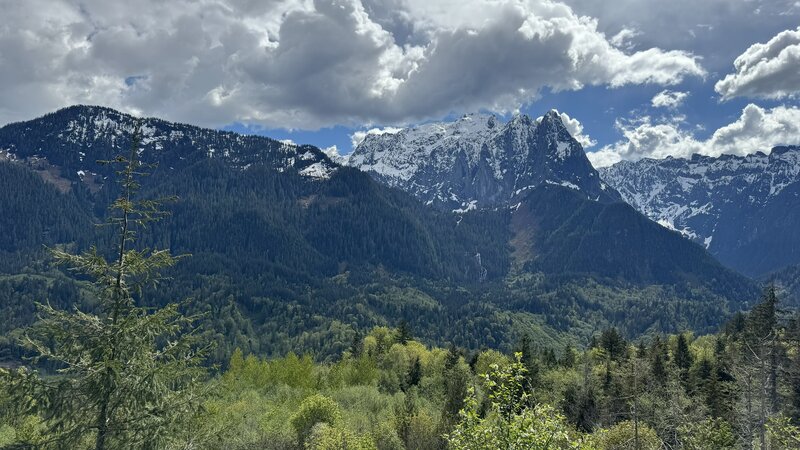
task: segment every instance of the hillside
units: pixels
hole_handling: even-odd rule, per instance
[[[623,204],[594,202],[575,190],[556,186],[532,190],[517,213],[504,209],[455,214],[427,206],[405,192],[383,185],[357,169],[337,165],[316,148],[147,119],[142,122],[144,138],[140,158],[158,164],[144,181],[142,194],[149,198],[175,194],[180,200],[168,206],[172,215],[142,234],[142,245],[173,250],[177,254],[191,254],[170,271],[171,281],[144,295],[155,304],[191,297],[190,310],[208,315],[201,332],[219,344],[213,359],[223,361],[235,347],[266,355],[281,354],[293,348],[314,349],[322,359],[341,352],[352,329],[409,321],[425,341],[441,344],[452,341],[469,348],[490,347],[507,349],[523,332],[555,345],[568,340],[580,345],[596,328],[615,324],[630,335],[681,329],[710,330],[740,307],[755,286],[746,279],[720,268],[704,250],[651,223]],[[46,258],[41,245],[67,244],[77,250],[97,241],[106,250],[109,230],[87,225],[104,219],[107,206],[117,191],[111,167],[96,164],[96,159],[109,159],[126,148],[135,118],[103,108],[73,107],[44,117],[0,129],[0,146],[7,156],[1,168],[24,176],[4,193],[4,203],[22,214],[10,218],[28,235],[3,248],[4,281],[15,296],[4,297],[0,307],[14,318],[4,332],[29,323],[33,318],[32,299],[53,299],[54,306],[93,305],[80,289]],[[534,231],[529,249],[542,255],[519,264],[520,232]],[[44,235],[38,228],[21,226],[35,222],[60,229]],[[519,224],[520,210],[532,213],[535,220]],[[43,217],[61,217],[50,226]],[[16,195],[16,189],[37,195]],[[20,294],[29,304],[20,306]]]
[[[745,156],[723,155],[718,158],[696,155],[691,158],[644,159],[634,162],[622,162],[599,171],[603,179],[618,190],[626,201],[651,219],[679,231],[688,238],[703,245],[725,265],[752,276],[761,276],[800,261],[800,146],[775,147],[768,155],[761,152]]]

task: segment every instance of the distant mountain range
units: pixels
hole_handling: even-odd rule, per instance
[[[521,116],[503,125],[490,116],[467,116],[452,124],[431,125],[383,136],[368,136],[348,163],[368,171],[340,165],[315,147],[289,145],[267,138],[204,129],[152,119],[142,119],[141,160],[158,165],[144,181],[143,195],[175,194],[181,199],[169,208],[173,215],[143,235],[144,245],[193,254],[172,270],[170,281],[148,295],[156,303],[191,297],[193,311],[208,313],[207,332],[221,343],[220,361],[236,346],[260,353],[280,353],[299,347],[316,349],[323,355],[340,353],[342,329],[410,321],[420,337],[439,343],[450,341],[469,347],[507,347],[525,331],[551,343],[587,336],[600,327],[615,325],[630,335],[687,328],[708,332],[758,294],[756,283],[722,266],[702,247],[651,221],[620,200],[620,194],[599,176],[554,112],[537,121]],[[105,242],[107,229],[90,226],[105,219],[106,208],[117,193],[113,167],[96,163],[127,151],[137,119],[107,108],[79,106],[0,128],[0,209],[14,212],[0,218],[6,237],[0,237],[0,289],[15,295],[0,298],[0,313],[13,319],[1,324],[0,336],[33,320],[32,299],[46,298],[63,307],[93,303],[79,288],[72,288],[49,264],[42,245],[64,245],[77,249]],[[400,165],[401,155],[380,148],[385,138],[398,152],[413,143],[403,154],[408,166]]]
[[[603,182],[587,158],[580,144],[570,135],[556,111],[551,111],[535,121],[526,115],[518,115],[505,124],[492,115],[466,115],[456,121],[425,124],[420,126],[376,134],[369,134],[342,162],[366,172],[382,183],[405,190],[427,204],[444,209],[460,211],[515,204],[530,189],[543,184],[555,184],[578,190],[590,199],[605,202],[621,200],[619,194]]]
[[[760,277],[789,265],[800,263],[800,146],[775,147],[769,154],[759,153],[746,156],[723,155],[718,158],[695,155],[691,158],[644,159],[634,162],[625,161],[597,171],[591,166],[580,144],[570,135],[556,111],[535,120],[521,114],[504,124],[493,115],[467,115],[453,122],[432,123],[410,128],[370,134],[341,162],[363,170],[382,183],[405,190],[429,205],[456,212],[482,208],[513,207],[532,189],[545,184],[569,187],[588,199],[606,203],[623,200],[654,221],[705,247],[722,263],[749,276]]]
[[[660,160],[644,159],[634,162],[625,161],[600,170],[601,176],[622,195],[623,199],[645,215],[667,227],[678,230],[685,236],[703,245],[724,264],[750,276],[761,276],[792,264],[800,263],[800,146],[784,146],[773,148],[769,155],[760,152],[746,156],[723,155],[717,158],[695,155],[690,159],[669,158]]]

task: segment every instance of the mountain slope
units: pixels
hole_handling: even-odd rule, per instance
[[[690,159],[669,158],[662,160],[645,159],[635,162],[622,162],[608,168],[600,169],[602,178],[616,188],[627,202],[652,219],[670,228],[675,228],[688,237],[702,244],[723,263],[746,274],[757,276],[800,262],[800,147],[777,147],[768,155],[759,153],[743,157],[724,155],[717,158],[695,155]]]
[[[700,331],[711,329],[740,306],[739,300],[750,294],[752,285],[740,276],[720,287],[725,272],[719,272],[702,249],[674,254],[670,232],[642,233],[629,225],[645,219],[626,207],[635,216],[612,220],[593,218],[624,206],[590,201],[584,192],[547,184],[518,195],[519,210],[537,212],[529,222],[515,223],[514,207],[454,213],[428,207],[406,192],[383,185],[357,169],[338,166],[314,147],[288,146],[268,138],[248,137],[144,118],[147,139],[139,157],[160,166],[143,180],[143,195],[149,197],[176,194],[180,201],[168,206],[172,215],[142,235],[143,245],[192,254],[169,272],[170,279],[144,297],[156,305],[189,297],[188,311],[207,315],[201,331],[220,344],[215,360],[225,360],[233,347],[264,354],[281,354],[297,348],[314,349],[322,357],[339,353],[350,343],[352,329],[409,321],[418,336],[436,344],[450,341],[472,348],[483,346],[507,348],[525,331],[546,342],[562,344],[568,332],[587,339],[593,330],[614,324],[629,333],[672,331],[685,327]],[[57,297],[57,306],[92,305],[92,299],[42,256],[42,244],[66,244],[78,251],[93,242],[106,249],[109,229],[88,225],[103,220],[118,187],[109,181],[114,169],[94,162],[127,151],[127,130],[133,130],[135,118],[102,108],[78,107],[0,129],[0,147],[6,156],[0,165],[25,176],[25,183],[11,183],[0,194],[5,206],[21,213],[7,219],[21,225],[52,215],[63,218],[62,232],[44,236],[35,226],[18,247],[0,253],[0,283],[16,295],[0,296],[0,313],[16,316],[7,326],[20,327],[35,318],[29,300]],[[658,257],[675,263],[677,270],[670,278],[658,278]],[[630,237],[627,247],[618,239],[604,239],[612,231]],[[16,189],[47,192],[36,198],[20,194]],[[655,240],[649,247],[641,239]],[[645,266],[637,271],[637,259]]]
[[[76,197],[64,194],[56,187],[44,181],[34,172],[19,165],[0,161],[0,192],[4,193],[0,197],[0,252],[17,252],[62,242],[70,242],[80,239],[92,225],[91,215]]]
[[[700,246],[684,239],[679,233],[668,230],[645,217],[623,202],[604,204],[588,200],[573,190],[557,186],[540,186],[527,194],[513,213],[512,230],[517,235],[533,230],[527,238],[516,242],[518,247],[529,246],[527,259],[514,261],[530,270],[541,271],[547,274],[577,274],[605,277],[643,285],[704,285],[720,296],[732,291],[745,292],[753,286],[737,274],[718,263]]]
[[[130,149],[130,138],[137,122],[134,117],[108,108],[93,106],[72,106],[30,121],[6,125],[0,129],[0,159],[19,162],[41,170],[50,169],[52,181],[60,182],[68,190],[71,183],[78,182],[97,190],[107,176],[113,175],[113,167],[96,164],[100,160],[108,161]],[[232,167],[244,169],[254,164],[264,165],[280,171],[292,171],[310,178],[325,178],[336,166],[324,153],[315,147],[286,144],[266,137],[245,135],[200,128],[189,125],[173,123],[153,118],[145,118],[138,123],[141,127],[140,158],[144,163],[158,164],[158,170],[174,173],[199,161],[210,159],[219,160]]]
[[[363,170],[385,184],[406,190],[427,204],[449,210],[462,210],[514,204],[527,189],[547,183],[563,185],[581,191],[585,196],[594,200],[613,201],[621,197],[601,181],[586,157],[581,146],[566,130],[557,112],[551,111],[536,122],[526,115],[521,115],[504,124],[492,115],[467,115],[454,122],[433,123],[380,134],[368,134],[344,163]]]

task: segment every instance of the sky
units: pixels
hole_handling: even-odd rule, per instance
[[[800,0],[217,0],[140,0],[133,2],[102,0],[0,0],[0,124],[30,119],[72,104],[97,104],[140,115],[273,137],[348,153],[365,132],[455,118],[470,112],[493,113],[506,120],[518,113],[537,117],[554,108],[561,112],[596,167],[647,157],[764,153],[774,145],[800,144]]]

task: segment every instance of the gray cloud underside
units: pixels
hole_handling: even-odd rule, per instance
[[[578,15],[565,5],[542,0],[494,2],[486,0],[447,1],[387,0],[306,0],[143,1],[124,6],[121,2],[56,0],[0,1],[0,118],[1,122],[25,119],[73,103],[103,104],[129,111],[213,126],[239,121],[267,126],[311,129],[335,124],[406,123],[461,111],[483,109],[506,113],[536,99],[540,89],[573,90],[587,85],[676,84],[688,76],[704,76],[704,71],[695,55],[688,51],[664,50],[654,47],[634,51],[625,46],[621,36],[614,42],[599,30],[597,20]]]
[[[735,72],[726,76],[715,85],[715,90],[725,99],[742,96],[778,99],[797,96],[800,91],[800,26],[795,30],[788,30],[781,32],[765,43],[758,43],[751,46],[734,61]]]
[[[724,154],[746,155],[760,151],[767,153],[776,145],[800,145],[800,108],[791,106],[780,106],[769,109],[760,107],[754,104],[748,104],[742,111],[740,117],[735,121],[716,130],[706,139],[699,139],[691,132],[687,130],[680,116],[665,120],[656,121],[647,116],[633,121],[618,121],[617,126],[625,139],[587,155],[595,167],[603,167],[611,165],[622,160],[637,160],[643,158],[689,157],[694,153],[711,156],[718,156]]]
[[[608,1],[586,0],[563,0],[579,14],[597,18],[600,30],[611,37],[627,29],[627,35],[633,37],[629,44],[632,49],[655,47],[687,50],[701,56],[705,68],[716,78],[714,74],[727,72],[733,60],[754,42],[767,41],[778,31],[796,27],[800,19],[800,4],[795,0],[748,0],[744,1],[718,0],[618,0]]]

